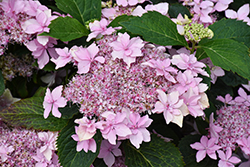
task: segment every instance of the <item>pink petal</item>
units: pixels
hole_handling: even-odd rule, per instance
[[[88,140],[89,141],[88,145],[89,143],[89,150],[91,150],[94,154],[96,151],[96,143],[94,139],[93,138]]]
[[[58,118],[62,117],[61,116],[61,114],[58,109],[58,106],[54,104],[52,108],[52,115]]]
[[[62,94],[62,92],[63,86],[61,85],[59,86],[58,86],[54,89],[53,89],[52,93],[52,97],[54,101],[60,98]]]
[[[204,150],[205,149],[203,145],[201,143],[197,142],[193,144],[190,144],[190,145],[193,149],[200,150]]]
[[[132,135],[130,135],[130,139],[129,137],[131,143],[138,149],[139,149],[140,145],[141,144],[143,140],[143,136],[139,130],[139,133]]]
[[[30,34],[34,34],[38,32],[41,32],[43,29],[39,23],[38,24],[37,20],[33,19],[28,19],[30,20],[25,21],[23,25],[22,26],[22,27],[26,33]]]
[[[111,129],[109,133],[107,134],[107,138],[104,139],[107,139],[111,144],[116,145],[116,131]]]
[[[37,61],[40,69],[42,69],[49,61],[49,56],[46,50],[43,50],[41,55],[37,58],[39,60]],[[36,52],[33,52],[34,57],[35,56],[34,53]],[[37,54],[36,56],[38,56]]]
[[[95,60],[101,63],[104,63],[105,62],[105,58],[101,56],[97,56],[99,57],[95,57]]]
[[[55,104],[59,107],[65,107],[67,104],[67,100],[63,97],[62,97],[58,99],[57,100],[54,104]]]
[[[207,150],[207,153],[209,157],[216,160],[217,159],[217,155],[216,155],[215,151],[213,151]]]
[[[168,100],[167,101],[168,97],[167,94],[162,90],[160,89],[158,89],[156,90],[159,95],[158,96],[159,100],[163,103],[161,104],[166,104]]]
[[[132,134],[130,129],[124,124],[117,124],[119,125],[115,125],[115,130],[117,135],[119,136],[126,137],[128,135]]]
[[[93,60],[96,55],[99,51],[99,50],[98,46],[94,43],[92,43],[87,49],[90,54],[91,59]]]
[[[201,150],[197,152],[196,155],[196,161],[199,162],[205,158],[206,154],[206,150]]]
[[[170,105],[172,105],[178,102],[179,98],[179,92],[177,91],[173,91],[175,92],[170,92],[172,93],[168,94],[168,101]]]
[[[157,101],[155,105],[154,111],[153,109],[152,112],[154,113],[162,113],[165,109],[165,108],[164,104],[159,101]]]
[[[228,161],[232,163],[236,164],[242,161],[238,158],[234,156],[230,158],[229,159]]]
[[[91,63],[88,61],[80,61],[82,62],[78,63],[78,69],[77,73],[80,74],[84,74],[89,72],[90,66]]]
[[[238,16],[236,12],[230,9],[229,9],[225,11],[225,15],[227,18],[236,19]]]
[[[115,163],[115,157],[114,156],[111,152],[109,153],[108,154],[105,158],[104,156],[104,161],[107,166],[110,167]]]
[[[226,160],[226,156],[224,152],[220,150],[217,151],[217,152],[219,156],[220,159],[225,160]]]
[[[77,152],[79,152],[83,149],[84,145],[84,141],[80,141],[82,142],[77,142],[77,149],[76,147]]]
[[[44,115],[45,120],[47,117],[48,117],[52,107],[52,104],[45,102],[46,108],[45,106]]]
[[[228,4],[224,4],[220,2],[217,2],[215,6],[214,5],[214,9],[220,12],[221,12],[227,9],[228,8]]]
[[[248,16],[249,12],[249,4],[246,4],[242,6],[238,9],[237,13],[238,17],[239,20],[243,20]]]
[[[247,93],[241,88],[239,88],[238,93],[242,98],[247,99]]]
[[[122,156],[122,153],[120,149],[115,149],[111,152],[116,156]],[[119,143],[120,143],[120,142],[119,141]]]

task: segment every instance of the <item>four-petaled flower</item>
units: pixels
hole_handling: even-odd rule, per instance
[[[208,140],[209,139],[205,136],[202,136],[200,140],[200,142],[196,142],[196,143],[190,145],[192,148],[198,150],[198,152],[196,154],[196,161],[199,162],[205,158],[206,154],[211,158],[216,160],[217,158],[215,151],[219,150],[221,147],[217,145],[215,145],[216,138],[212,138]]]
[[[250,155],[250,136],[247,138],[243,137],[240,139],[236,140],[237,144],[241,147],[242,150],[245,154]]]
[[[115,145],[110,144],[107,140],[102,140],[102,141],[99,154],[98,157],[99,158],[103,158],[104,161],[107,166],[110,167],[115,163],[115,157],[113,156],[122,156],[122,153],[120,149],[119,148],[119,147],[121,143],[122,142],[117,142],[117,144]]]
[[[77,73],[81,74],[86,73],[89,71],[91,63],[95,61],[97,61],[101,63],[103,63],[105,62],[105,58],[101,56],[96,56],[99,51],[98,45],[97,47],[95,43],[93,43],[87,48],[80,47],[73,53],[75,54],[74,58],[78,63],[78,69]]]
[[[66,99],[60,95],[62,95],[62,91],[63,87],[62,85],[57,87],[51,92],[49,88],[47,88],[46,93],[44,98],[43,107],[45,109],[44,114],[44,118],[46,119],[48,117],[51,110],[52,107],[52,115],[59,118],[61,117],[61,113],[59,112],[58,107],[65,107],[67,103]]]
[[[234,164],[236,164],[242,161],[238,158],[234,156],[232,156],[232,151],[230,147],[228,147],[226,151],[226,155],[223,151],[219,150],[217,151],[220,159],[218,165],[218,167],[234,167]]]

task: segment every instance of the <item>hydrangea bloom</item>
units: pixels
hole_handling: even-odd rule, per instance
[[[187,69],[191,71],[192,73],[192,75],[197,76],[198,74],[198,73],[203,75],[205,76],[209,76],[209,75],[205,70],[201,69],[207,66],[204,63],[200,62],[197,61],[197,59],[194,54],[186,55],[188,54],[182,53],[178,55],[174,55],[172,61],[171,59],[172,64],[176,65],[178,68],[183,69]]]
[[[9,155],[7,155],[11,153],[15,150],[14,149],[12,146],[0,145],[0,152],[1,162],[5,162],[8,158]]]
[[[57,58],[58,56],[55,52],[54,47],[53,49],[54,44],[56,44],[57,43],[55,39],[51,38],[49,38],[49,41],[44,45],[38,42],[38,40],[36,39],[25,44],[27,48],[31,51],[32,51],[32,56],[33,54],[34,58],[38,60],[38,62],[37,60],[40,69],[41,69],[48,63],[50,58],[49,59],[49,54],[53,57],[53,58]],[[48,55],[48,51],[49,53]]]
[[[244,152],[245,154],[250,155],[250,136],[247,138],[243,137],[240,139],[239,139],[236,141],[237,143],[241,148]]]
[[[103,125],[103,129],[101,129],[101,131],[103,138],[108,140],[111,144],[116,145],[116,139],[117,139],[116,135],[123,137],[125,137],[132,134],[130,129],[124,121],[126,118],[126,113],[119,113],[115,114],[110,112],[104,112],[102,115],[102,117],[106,118],[106,120],[104,124]]]
[[[223,151],[219,150],[217,151],[220,159],[218,165],[218,167],[234,167],[234,164],[236,164],[242,161],[238,158],[234,156],[232,156],[232,151],[230,147],[229,147],[226,152],[226,155]]]
[[[95,43],[93,43],[87,48],[85,48],[79,47],[77,51],[73,52],[75,53],[74,59],[77,61],[78,71],[77,73],[81,74],[86,73],[89,71],[91,63],[94,61],[97,61],[104,64],[105,58],[101,56],[96,56],[99,51],[98,45],[97,47]]]
[[[107,166],[110,167],[115,163],[115,156],[122,156],[122,153],[120,149],[119,148],[119,147],[121,143],[122,142],[117,142],[117,144],[115,145],[110,144],[107,140],[103,140],[101,144],[100,153],[99,151],[98,158],[103,158],[104,161]]]
[[[162,61],[158,59],[156,60],[149,60],[149,61],[142,64],[143,65],[147,65],[151,67],[156,69],[156,74],[162,76],[163,76],[168,80],[174,83],[176,83],[176,81],[172,75],[170,73],[174,74],[178,74],[177,73],[178,70],[171,66],[169,65],[171,64],[170,59],[165,59]]]
[[[162,113],[163,111],[163,114],[167,124],[168,124],[171,122],[173,122],[182,127],[183,115],[187,115],[185,114],[189,112],[188,111],[187,106],[183,103],[183,99],[179,99],[179,93],[176,91],[169,93],[171,94],[166,94],[165,92],[161,90],[157,90],[158,94],[159,93],[158,97],[160,101],[157,101],[155,105],[155,110],[154,108],[153,113]]]
[[[250,114],[249,109],[247,106],[243,105],[231,105],[229,106],[224,106],[219,110],[217,110],[217,115],[218,115],[214,123],[214,126],[218,126],[222,128],[223,129],[218,132],[217,131],[218,137],[218,145],[221,146],[224,151],[229,147],[233,150],[235,150],[237,142],[235,142],[239,139],[246,138],[249,136],[250,128],[250,123],[249,118],[250,120]],[[212,129],[210,133],[214,131]]]
[[[219,150],[221,147],[215,144],[216,139],[214,138],[212,138],[208,140],[209,139],[205,136],[202,136],[200,140],[200,142],[196,142],[196,143],[190,145],[192,148],[198,150],[197,154],[196,155],[196,161],[199,162],[205,158],[206,154],[211,158],[213,159],[217,159],[217,157],[215,151]]]
[[[72,56],[67,47],[66,47],[62,49],[60,48],[56,48],[55,50],[59,56],[57,59],[53,58],[50,60],[56,64],[55,70],[56,69],[57,69],[61,67],[63,67],[72,60]]]
[[[117,28],[108,27],[107,29],[107,27],[109,23],[105,18],[103,18],[99,21],[95,20],[93,23],[89,23],[89,27],[91,31],[91,32],[88,36],[87,40],[85,41],[89,42],[91,39],[95,38],[99,38],[100,35],[110,35],[114,32],[115,32]]]
[[[118,33],[118,36],[117,41],[110,43],[110,46],[113,47],[113,52],[111,53],[114,60],[115,59],[117,58],[122,59],[130,68],[131,63],[134,63],[136,59],[136,57],[142,56],[141,48],[144,46],[143,42],[139,37],[135,37],[130,40],[130,36],[125,32],[124,34],[120,33]]]
[[[22,26],[26,33],[31,34],[39,33],[44,32],[49,32],[49,30],[48,26],[52,20],[56,18],[55,16],[51,16],[51,10],[49,9],[44,11],[37,9],[36,19],[30,19],[25,22],[24,23]]]
[[[148,117],[148,115],[141,117],[139,113],[130,113],[129,115],[129,119],[128,126],[133,134],[129,135],[130,142],[138,149],[139,149],[140,145],[143,142],[141,141],[148,142],[150,141],[150,134],[148,130],[146,128],[151,124],[153,120]]]
[[[40,148],[40,152],[45,156],[48,161],[50,161],[52,157],[53,151],[56,150],[56,140],[58,135],[57,131],[56,133],[52,132],[39,132],[38,135],[39,139],[44,142],[44,145]]]
[[[65,107],[67,103],[66,99],[61,96],[62,94],[62,92],[63,86],[58,86],[51,92],[49,88],[47,88],[46,93],[44,99],[43,106],[45,110],[44,113],[44,118],[46,119],[48,117],[51,110],[52,108],[52,115],[59,118],[61,117],[61,113],[59,112],[58,107]]]

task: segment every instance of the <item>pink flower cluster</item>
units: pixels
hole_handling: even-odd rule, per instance
[[[1,166],[8,166],[12,167],[17,166],[27,166],[56,167],[60,166],[58,161],[57,156],[54,152],[55,148],[55,142],[57,135],[56,133],[48,132],[37,132],[33,130],[27,130],[23,128],[13,128],[11,129],[2,122],[0,120],[0,162]]]
[[[233,166],[241,161],[240,159],[232,155],[232,151],[236,150],[236,148],[241,148],[242,152],[246,155],[250,155],[250,146],[249,148],[250,140],[250,113],[249,109],[250,103],[250,96],[240,87],[238,91],[239,96],[235,97],[234,99],[228,94],[223,98],[222,96],[218,96],[216,99],[226,104],[222,107],[216,111],[217,116],[214,122],[214,116],[213,112],[210,116],[209,125],[209,142],[207,136],[202,136],[201,143],[197,143],[191,144],[191,148],[198,150],[196,157],[197,162],[201,161],[207,153],[212,159],[217,159],[217,157],[214,153],[216,150],[220,159],[218,166],[222,167],[227,166]],[[202,144],[205,147],[201,147]],[[212,146],[216,144],[216,147]],[[203,151],[207,149],[207,152]],[[206,137],[206,141],[204,140]]]
[[[38,60],[38,64],[41,69],[49,62],[49,56],[47,50],[52,58],[57,58],[57,54],[55,52],[53,47],[56,42],[56,40],[50,37],[42,36],[38,36],[34,39],[31,38],[43,32],[48,32],[49,30],[48,26],[51,20],[55,19],[58,16],[53,16],[50,9],[43,5],[41,5],[39,1],[32,1],[24,0],[26,1],[18,0],[13,0],[9,1],[7,0],[3,0],[0,4],[0,14],[1,19],[0,24],[0,33],[3,37],[0,42],[1,47],[0,50],[0,56],[3,52],[3,46],[5,47],[9,41],[10,42],[14,41],[16,42],[25,44],[30,51],[32,51],[32,55]]]
[[[121,156],[122,154],[118,148],[121,143],[116,139],[120,140],[129,139],[134,146],[138,149],[143,140],[145,142],[150,142],[150,133],[146,128],[151,124],[152,120],[146,115],[141,117],[139,113],[133,113],[128,110],[123,109],[125,110],[120,113],[105,112],[100,116],[102,117],[101,121],[96,121],[95,119],[89,120],[86,116],[80,119],[76,119],[75,122],[80,125],[75,127],[76,134],[72,135],[72,138],[77,142],[77,146],[76,150],[81,152],[82,148],[86,153],[89,150],[96,153],[96,143],[93,137],[96,133],[97,128],[101,130],[102,135],[105,140],[102,141],[101,149],[98,157],[103,158],[105,163],[110,167],[114,164],[115,160],[114,156]]]
[[[29,19],[31,17],[30,16],[23,12],[20,8],[24,7],[22,6],[24,5],[20,5],[21,1],[12,2],[14,1],[3,0],[0,4],[0,37],[1,35],[0,44],[0,56],[3,55],[8,46],[8,43],[17,43],[19,44],[28,42],[33,37],[29,34],[25,33],[21,26],[21,23]]]
[[[233,2],[233,0],[205,0],[207,1],[199,0],[179,0],[183,2],[183,5],[186,5],[191,7],[190,12],[194,15],[192,19],[193,22],[196,22],[206,24],[207,26],[215,22],[216,21],[216,17],[212,14],[216,11],[221,12],[226,10],[229,6],[229,4]]]
[[[102,136],[111,145],[115,146],[119,140],[129,139],[132,144],[138,149],[143,141],[150,142],[150,135],[146,128],[150,125],[152,121],[147,115],[142,117],[140,114],[146,112],[151,113],[163,113],[168,125],[171,121],[182,127],[183,117],[190,114],[195,117],[204,115],[203,109],[209,106],[207,97],[205,93],[207,88],[206,84],[201,83],[202,79],[198,77],[198,74],[209,76],[203,69],[206,65],[198,61],[193,55],[183,53],[175,55],[171,58],[165,53],[165,47],[156,47],[149,44],[145,45],[139,37],[135,37],[131,39],[127,33],[117,35],[103,35],[103,38],[89,46],[88,48],[83,48],[74,46],[68,52],[68,49],[60,50],[64,56],[59,56],[58,60],[53,60],[58,65],[63,66],[69,61],[76,63],[78,65],[78,73],[85,73],[82,75],[75,75],[63,91],[63,95],[67,100],[81,105],[80,112],[84,114],[84,118],[75,120],[75,123],[80,125],[75,127],[76,134],[71,136],[77,143],[77,152],[83,149],[86,153],[89,150],[96,152],[96,144],[93,138],[98,128],[101,132]],[[100,155],[108,166],[112,165],[114,161],[114,156],[121,155],[113,152],[108,159]],[[79,58],[90,55],[88,58]],[[171,63],[180,69],[174,68]],[[66,63],[61,63],[65,60]],[[105,60],[100,62],[101,59]]]

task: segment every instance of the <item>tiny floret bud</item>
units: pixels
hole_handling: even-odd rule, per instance
[[[207,27],[205,29],[204,26],[201,24],[195,23],[191,23],[191,25],[189,24],[190,25],[185,25],[184,28],[184,34],[188,40],[189,40],[193,41],[198,42],[202,39],[204,38],[208,38],[210,39],[212,38],[214,34],[213,34],[212,30]]]

